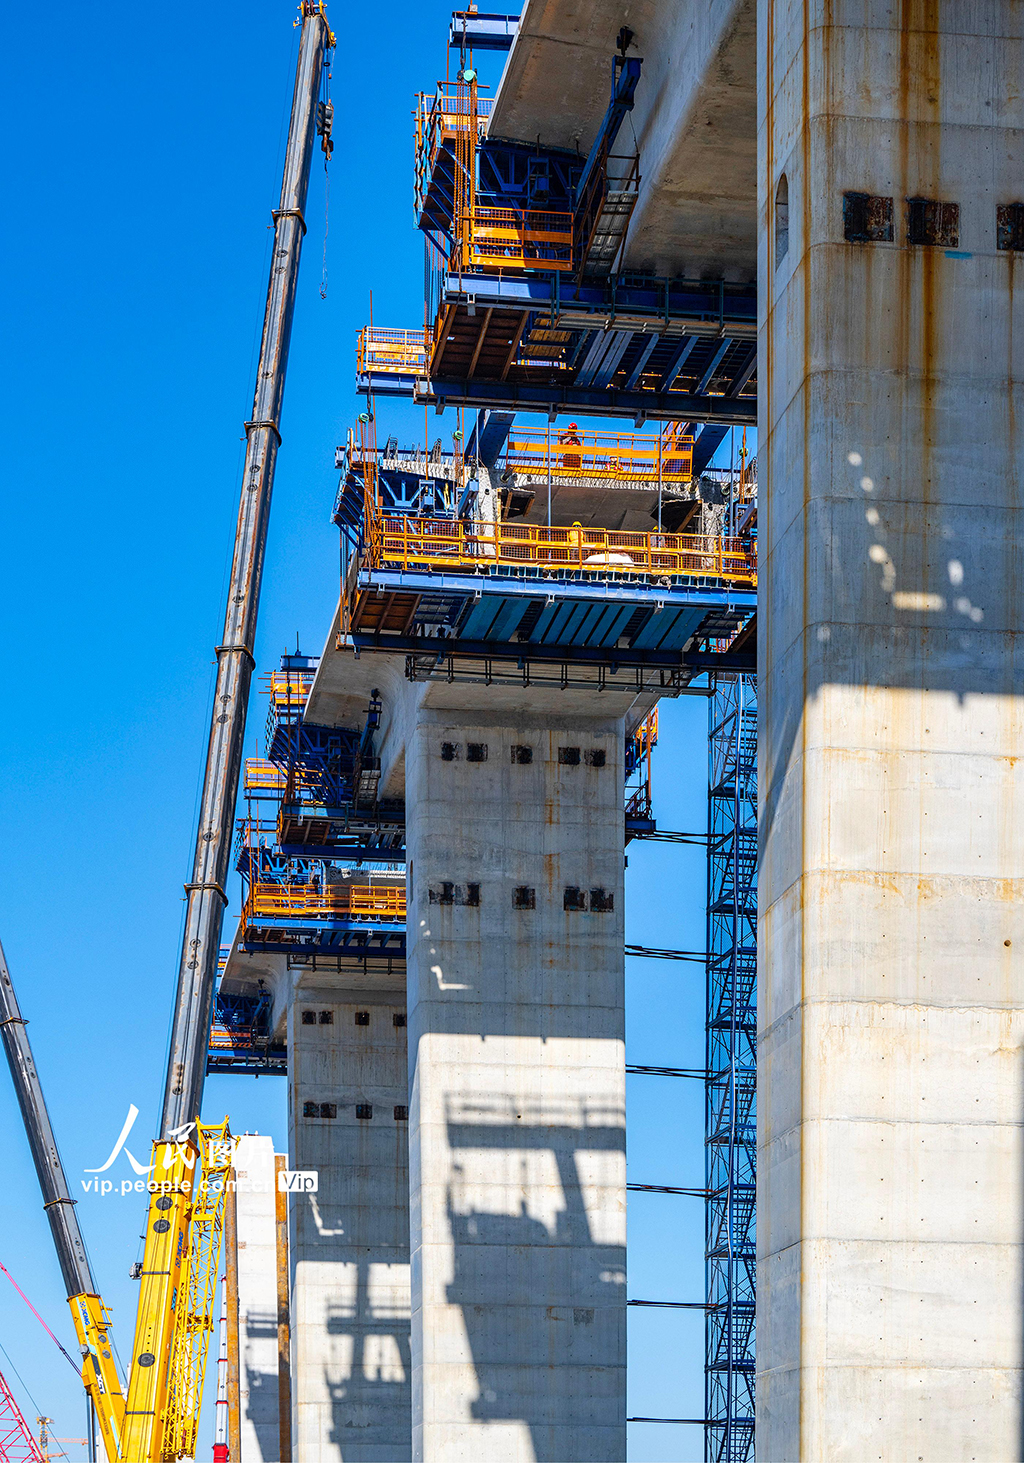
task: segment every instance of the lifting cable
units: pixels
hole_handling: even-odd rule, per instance
[[[61,1343],[5,1266],[0,1261],[0,1269],[7,1277],[14,1288],[75,1371],[81,1378],[81,1369]]]
[[[323,247],[322,279],[319,289],[321,299],[326,299],[328,279],[327,264],[327,249],[329,225],[329,194],[330,184],[329,163],[334,146],[332,136],[334,105],[330,98],[330,87],[331,73],[329,64],[324,63],[321,79],[321,97],[317,106],[317,130],[321,138],[321,145],[324,156],[325,188],[325,221]]]

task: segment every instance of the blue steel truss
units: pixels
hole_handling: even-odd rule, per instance
[[[754,676],[717,676],[710,699],[708,859],[706,1098],[706,1272],[705,1463],[750,1463],[754,1456],[756,1088],[757,700]]]
[[[258,993],[248,994],[217,993],[207,1061],[207,1073],[237,1073],[285,1075],[287,1070],[287,1053],[284,1045],[273,1041],[269,1024],[272,1008],[270,992],[262,989]]]

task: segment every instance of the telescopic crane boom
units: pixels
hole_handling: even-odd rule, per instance
[[[124,1400],[108,1331],[109,1319],[95,1285],[44,1098],[27,1033],[4,953],[0,944],[0,1028],[43,1198],[43,1203],[55,1245],[83,1361],[82,1378],[97,1416],[108,1459],[119,1458]]]
[[[274,212],[274,245],[252,417],[245,425],[246,447],[241,496],[222,641],[216,648],[217,676],[191,880],[186,886],[187,902],[162,1120],[163,1137],[199,1118],[205,1073],[242,753],[267,527],[280,433],[279,428],[302,240],[305,231],[304,214],[318,114],[318,97],[327,53],[334,41],[321,3],[302,0],[302,31],[279,207]]]

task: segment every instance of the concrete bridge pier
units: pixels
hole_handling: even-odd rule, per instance
[[[1002,1461],[1021,1457],[1024,1222],[1024,714],[1021,674],[1024,293],[1018,280],[1024,245],[1024,11],[1016,0],[971,6],[928,0],[866,5],[858,0],[760,0],[758,11],[760,231],[761,830],[757,1457],[765,1463]]]
[[[319,1171],[318,1193],[291,1195],[293,1458],[299,1463],[400,1463],[410,1457],[408,1151],[405,1002],[402,976],[371,970],[360,973],[304,972],[291,983],[288,1000],[290,1158],[295,1169]]]
[[[625,1457],[625,1137],[623,893],[623,725],[621,717],[571,717],[536,702],[527,712],[418,708],[406,748],[409,907],[409,997],[413,1411],[413,1458],[433,1463],[479,1458],[492,1463],[607,1463]]]

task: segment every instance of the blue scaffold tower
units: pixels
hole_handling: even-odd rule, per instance
[[[710,699],[707,948],[706,1119],[706,1463],[746,1463],[754,1458],[756,1093],[757,761],[757,696],[754,676],[716,677]]]

